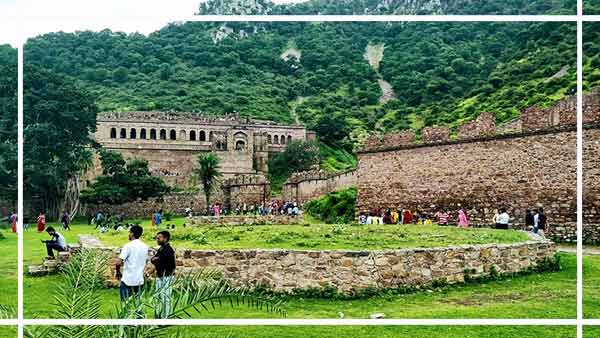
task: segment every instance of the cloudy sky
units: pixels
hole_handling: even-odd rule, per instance
[[[101,30],[107,28],[114,30],[128,32],[138,32],[146,34],[154,31],[174,20],[168,18],[179,18],[192,15],[197,11],[200,0],[19,0],[22,11],[27,17],[19,31],[14,20],[8,20],[7,17],[17,16],[16,0],[0,0],[0,44],[9,43],[15,46],[28,38],[50,32],[60,31],[69,32],[80,30]],[[271,0],[277,3],[300,2],[304,0]]]

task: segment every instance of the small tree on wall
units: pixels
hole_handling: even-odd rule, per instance
[[[202,154],[198,156],[198,166],[194,170],[194,174],[201,184],[205,195],[207,208],[208,213],[210,214],[210,198],[213,192],[216,188],[222,175],[220,170],[219,159],[215,154],[210,153],[206,154]]]

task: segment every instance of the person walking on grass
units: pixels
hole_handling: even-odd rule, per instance
[[[157,309],[155,310],[157,318],[169,318],[171,307],[172,283],[173,285],[174,272],[176,268],[175,250],[169,245],[170,235],[168,231],[157,232],[156,241],[159,247],[155,254],[151,259],[151,262],[154,266],[156,273],[156,277],[155,290],[158,303]]]
[[[43,232],[45,229],[46,224],[46,220],[44,212],[40,212],[37,218],[37,231],[39,232]]]
[[[9,220],[10,218],[10,220],[12,232],[15,233],[17,232],[17,226],[18,216],[16,212],[12,212],[14,213],[11,213]]]
[[[156,211],[153,216],[153,223],[156,227],[160,227],[162,220],[162,218],[161,211]]]
[[[70,217],[69,213],[65,210],[63,213],[63,215],[61,217],[61,221],[63,229],[64,230],[71,230],[70,225]]]
[[[55,257],[53,251],[62,252],[67,250],[67,245],[64,236],[57,232],[54,228],[50,226],[45,230],[51,237],[51,239],[46,241],[42,240],[46,247],[47,253],[47,259],[54,259]]]
[[[458,226],[456,227],[463,228],[468,228],[469,224],[469,222],[466,213],[462,207],[458,212]]]
[[[148,255],[148,246],[140,240],[143,233],[143,229],[140,225],[135,225],[130,228],[128,236],[129,242],[122,247],[119,258],[116,264],[116,278],[121,280],[119,293],[121,301],[125,301],[130,297],[140,292],[144,283],[144,271]],[[123,272],[120,271],[123,266]]]

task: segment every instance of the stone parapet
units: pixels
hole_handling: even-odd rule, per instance
[[[463,282],[465,278],[465,271],[471,271],[470,276],[483,276],[494,269],[499,273],[516,273],[534,267],[545,259],[553,257],[556,251],[555,244],[546,240],[530,240],[525,242],[512,244],[469,245],[433,248],[416,248],[412,249],[359,251],[345,250],[323,250],[319,251],[266,249],[233,250],[192,250],[176,248],[177,266],[177,273],[208,269],[220,272],[227,281],[235,286],[252,288],[260,285],[275,291],[291,292],[295,289],[332,286],[343,292],[350,292],[370,287],[385,288],[392,288],[423,285],[442,280],[451,284]],[[92,246],[88,249],[98,250],[110,257],[111,263],[106,275],[109,285],[119,285],[115,279],[112,261],[118,257],[119,249]],[[86,243],[82,242],[82,248],[86,248]]]

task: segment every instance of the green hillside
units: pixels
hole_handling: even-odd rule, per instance
[[[17,198],[17,50],[7,45],[0,45],[0,200],[6,200],[16,202]]]

